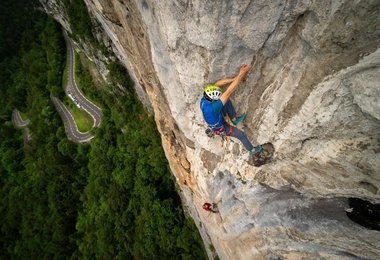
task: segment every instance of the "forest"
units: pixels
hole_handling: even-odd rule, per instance
[[[100,128],[94,130],[95,137],[90,144],[79,145],[67,140],[62,120],[51,102],[51,96],[64,97],[62,78],[66,60],[66,49],[61,27],[51,18],[41,11],[38,1],[20,0],[3,0],[0,8],[0,118],[0,259],[65,259],[70,258],[99,259],[207,259],[202,240],[193,221],[183,208],[165,157],[153,116],[148,114],[134,92],[133,83],[123,66],[115,62],[109,64],[109,80],[100,88],[95,88],[90,74],[83,65],[76,69],[81,82],[82,91],[102,107],[104,114]],[[72,25],[74,40],[91,38],[90,42],[97,42],[92,35],[88,14],[83,2],[64,0],[65,6]],[[31,142],[24,142],[22,129],[15,128],[11,118],[14,107],[23,112],[30,120]]]

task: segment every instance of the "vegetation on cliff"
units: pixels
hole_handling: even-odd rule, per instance
[[[161,141],[152,117],[148,115],[134,92],[132,83],[123,67],[115,63],[110,65],[110,84],[94,92],[91,79],[85,68],[79,68],[83,90],[102,106],[104,113],[101,127],[95,131],[96,138],[88,145],[76,145],[66,138],[62,121],[50,100],[50,95],[63,96],[62,75],[65,59],[64,42],[60,28],[54,21],[31,7],[32,1],[12,0],[0,6],[1,17],[0,35],[2,39],[0,49],[0,81],[2,98],[0,104],[0,258],[8,259],[21,258],[95,258],[112,259],[116,258],[173,259],[205,259],[203,244],[191,218],[185,216],[161,146]],[[15,131],[10,118],[14,107],[28,113],[32,141],[28,146],[24,146],[22,131]],[[124,85],[125,91],[120,91],[119,84]],[[78,4],[77,0],[68,3]]]

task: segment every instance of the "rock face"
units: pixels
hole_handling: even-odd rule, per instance
[[[221,259],[351,259],[360,258],[377,259],[380,254],[380,232],[367,229],[351,221],[344,212],[348,209],[347,197],[361,198],[376,203],[380,202],[380,3],[376,0],[346,0],[326,1],[299,0],[281,1],[247,0],[241,1],[159,0],[85,0],[88,9],[112,41],[116,54],[129,70],[136,82],[141,96],[149,97],[170,166],[183,192],[185,201],[201,232],[206,243],[212,243]],[[204,134],[205,126],[199,107],[203,86],[226,76],[234,76],[243,63],[255,65],[231,98],[238,111],[248,115],[243,129],[254,144],[269,142],[274,144],[276,151],[273,162],[260,167],[253,167],[247,163],[248,155],[238,140],[230,139],[224,143],[217,137],[211,140]],[[218,203],[219,213],[209,215],[200,208],[205,201]],[[54,6],[55,1],[41,0],[46,8],[60,21],[65,21]]]

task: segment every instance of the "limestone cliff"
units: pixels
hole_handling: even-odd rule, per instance
[[[185,202],[198,225],[206,243],[212,243],[221,259],[345,259],[363,258],[377,259],[380,254],[380,232],[367,229],[351,221],[346,215],[348,197],[361,198],[376,203],[380,203],[380,2],[376,0],[341,0],[329,1],[295,0],[283,1],[245,0],[239,1],[159,0],[84,0],[93,17],[112,41],[114,51],[129,70],[136,82],[141,97],[148,96],[162,139],[164,148],[172,170],[183,192]],[[226,76],[234,76],[243,62],[255,66],[231,98],[240,113],[247,113],[248,117],[243,129],[255,144],[269,142],[274,144],[276,151],[274,161],[259,168],[247,164],[247,153],[239,142],[232,139],[223,144],[218,137],[210,141],[204,133],[205,126],[199,106],[203,86]],[[66,19],[53,0],[41,0],[46,10],[68,27]],[[205,200],[218,203],[219,213],[210,215],[202,211],[201,206]]]

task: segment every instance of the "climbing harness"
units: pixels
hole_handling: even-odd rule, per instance
[[[221,125],[223,126],[219,129],[215,131],[215,134],[219,135],[230,136],[232,135],[232,127],[229,123],[225,122],[229,127],[229,131],[226,133],[224,125]]]
[[[214,130],[214,132],[216,135],[225,134],[224,129],[224,125],[222,125],[222,127],[216,130]]]
[[[210,138],[216,137],[214,136],[217,135],[221,136],[223,139],[227,136],[231,136],[232,134],[232,130],[233,130],[231,125],[230,124],[226,122],[227,123],[229,127],[229,131],[226,133],[224,125],[222,125],[222,127],[216,130],[214,130],[209,126],[205,131],[206,135]]]

